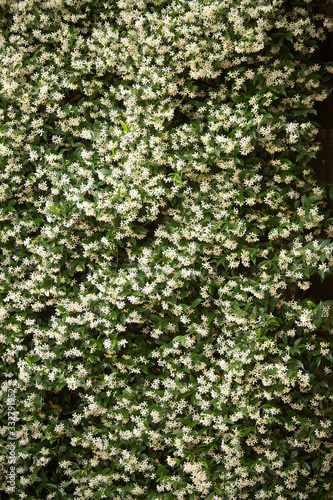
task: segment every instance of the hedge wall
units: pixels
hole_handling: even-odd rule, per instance
[[[1,498],[18,499],[212,500],[271,499],[328,499],[333,497],[333,446],[332,301],[321,301],[311,293],[311,280],[332,276],[333,220],[326,205],[325,191],[316,179],[310,162],[319,151],[315,106],[329,95],[331,66],[320,62],[316,52],[332,24],[321,11],[321,2],[306,0],[21,0],[0,0],[0,160],[1,248],[0,267],[1,441]]]

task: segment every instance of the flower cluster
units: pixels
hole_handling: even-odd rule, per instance
[[[20,499],[115,499],[178,500],[305,499],[332,498],[333,355],[332,302],[312,295],[312,281],[333,276],[333,221],[326,206],[325,191],[316,179],[311,162],[321,146],[316,139],[318,124],[311,120],[316,104],[329,96],[329,69],[315,55],[330,25],[318,2],[305,0],[27,0],[0,0],[0,210],[0,325],[2,442],[6,443],[7,424],[5,406],[9,386],[16,388],[17,484]],[[1,464],[4,474],[9,469],[3,443]],[[5,482],[0,489],[9,492]]]

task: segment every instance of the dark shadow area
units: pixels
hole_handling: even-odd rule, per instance
[[[315,274],[310,277],[311,284],[310,288],[302,293],[302,299],[312,298],[317,304],[321,301],[333,300],[333,276],[327,276],[323,282],[318,274]]]
[[[321,145],[321,150],[316,154],[316,158],[309,163],[326,192],[329,208],[333,214],[333,198],[330,192],[330,185],[333,185],[333,98],[332,94],[322,102],[318,102],[315,107],[318,116],[313,118],[320,126],[319,132],[317,138]],[[318,61],[322,64],[333,61],[333,33],[326,31],[326,39],[321,45],[317,52]],[[327,80],[326,84],[331,88],[333,87],[333,74]]]

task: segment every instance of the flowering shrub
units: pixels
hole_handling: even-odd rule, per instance
[[[0,292],[1,352],[1,457],[3,498],[38,499],[253,499],[332,499],[333,448],[332,301],[321,301],[311,295],[311,278],[332,276],[332,246],[333,226],[322,189],[309,163],[319,149],[314,105],[329,95],[329,69],[316,60],[316,51],[330,25],[317,2],[309,0],[118,0],[0,0],[1,102],[0,118],[1,286]],[[16,391],[15,432],[9,428],[8,389]],[[15,438],[15,461],[8,461],[8,441]],[[15,464],[15,487],[4,479]]]

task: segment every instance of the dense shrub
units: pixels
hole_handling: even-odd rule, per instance
[[[173,0],[102,0],[0,0],[0,48],[1,260],[0,264],[2,493],[4,498],[37,499],[268,499],[321,499],[333,497],[333,446],[332,303],[311,295],[311,279],[332,275],[332,221],[326,207],[324,193],[309,162],[319,150],[314,106],[329,95],[329,70],[317,60],[316,51],[330,25],[320,10],[320,2],[301,0]],[[17,488],[11,489],[7,476],[13,470]],[[9,443],[15,450],[8,459]],[[18,418],[13,429],[13,411]]]

